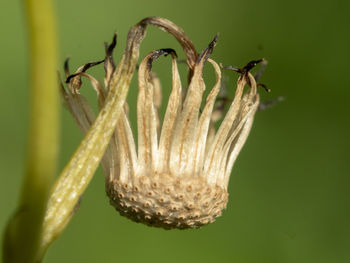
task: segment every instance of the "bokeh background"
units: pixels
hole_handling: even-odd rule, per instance
[[[106,0],[56,0],[60,44],[60,62],[70,55],[72,70],[87,62],[101,59],[104,55],[103,42],[111,40],[114,31],[120,35],[115,58],[121,57],[129,28],[143,18],[149,16],[166,17],[181,26],[193,41],[198,51],[202,51],[219,31],[220,37],[212,58],[226,65],[244,66],[250,60],[265,57],[270,63],[261,81],[271,88],[269,95],[261,91],[263,101],[285,96],[285,101],[257,114],[252,132],[233,170],[229,188],[230,200],[226,211],[215,223],[197,230],[167,231],[134,223],[122,217],[110,206],[104,190],[103,170],[98,170],[82,199],[81,206],[68,227],[49,250],[44,262],[150,262],[154,263],[193,262],[295,263],[350,262],[350,189],[349,154],[350,145],[349,94],[350,2],[345,0],[294,1],[260,0],[241,1],[231,0],[124,1]],[[4,228],[6,221],[16,207],[23,173],[28,121],[27,58],[26,34],[21,1],[2,1],[0,16],[1,39],[0,44],[0,123],[0,229]],[[82,137],[68,113],[62,106],[62,125],[60,169],[70,157]],[[141,52],[142,56],[155,49],[171,47],[176,49],[180,58],[184,58],[181,48],[172,37],[156,28],[149,27]],[[170,93],[170,59],[163,58],[155,63],[154,69],[162,79],[165,95]],[[230,95],[234,88],[234,74],[225,71],[225,80]],[[214,83],[214,74],[209,65],[204,72],[208,89]],[[137,91],[135,78],[129,94],[129,101],[135,103]],[[95,96],[86,82],[83,93],[93,102]],[[88,71],[102,80],[102,67]],[[135,122],[135,109],[131,106],[131,116]],[[185,80],[185,64],[180,66]]]

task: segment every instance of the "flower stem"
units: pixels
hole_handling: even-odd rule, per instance
[[[39,262],[38,255],[38,250],[41,238],[43,220],[49,193],[56,170],[58,146],[59,116],[59,107],[56,68],[57,70],[57,45],[52,0],[24,0],[25,13],[28,32],[30,62],[29,66],[30,74],[30,99],[29,118],[30,122],[28,143],[26,173],[24,177],[19,205],[15,214],[10,220],[5,233],[3,252],[4,262]]]

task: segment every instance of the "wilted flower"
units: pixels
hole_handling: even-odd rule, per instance
[[[159,18],[145,18],[134,29],[148,24],[153,24],[174,35],[183,47],[185,51],[189,68],[189,84],[185,92],[182,88],[177,66],[176,53],[171,49],[156,50],[147,55],[139,65],[138,73],[137,126],[138,130],[136,146],[128,118],[128,105],[124,105],[124,109],[119,118],[116,129],[102,163],[105,172],[107,193],[113,206],[123,215],[137,222],[165,228],[188,228],[199,227],[214,221],[226,206],[228,199],[227,189],[230,175],[235,160],[246,140],[253,122],[254,116],[259,104],[256,81],[248,70],[260,61],[252,61],[243,69],[232,68],[240,73],[234,99],[216,132],[214,124],[224,112],[217,108],[215,103],[221,87],[221,71],[217,63],[209,58],[217,41],[216,37],[202,53],[198,55],[191,42],[179,27],[167,20]],[[98,102],[100,110],[105,102],[114,75],[119,74],[120,79],[132,77],[116,68],[111,54],[117,42],[115,36],[111,45],[106,46],[106,57],[103,61],[106,73],[104,83],[105,87],[85,71],[96,63],[89,63],[81,67],[72,75],[66,70],[68,89],[62,88],[63,95],[72,114],[83,132],[87,132],[95,119],[92,109],[79,93],[82,76],[87,77],[98,94]],[[172,90],[168,100],[165,115],[161,126],[158,112],[161,102],[161,87],[158,79],[152,71],[152,61],[163,55],[171,55],[172,63]],[[203,110],[201,106],[205,86],[202,75],[203,67],[207,61],[212,65],[216,73],[216,83],[207,97]],[[128,45],[133,46],[133,35],[129,34]],[[244,92],[245,85],[249,88]]]

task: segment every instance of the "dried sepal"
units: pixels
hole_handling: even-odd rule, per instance
[[[196,137],[195,141],[193,159],[194,162],[192,174],[200,174],[203,164],[205,156],[205,150],[207,145],[206,142],[208,140],[208,136],[210,125],[212,118],[211,118],[216,98],[220,90],[221,84],[221,72],[218,64],[212,59],[208,58],[208,62],[210,62],[214,68],[216,75],[216,83],[206,99],[206,103],[200,117],[199,122],[196,133]]]
[[[189,173],[192,167],[192,161],[194,158],[193,150],[195,141],[194,142],[195,131],[198,123],[198,119],[203,93],[205,89],[205,84],[202,76],[204,64],[212,52],[217,40],[216,36],[213,41],[209,44],[208,48],[204,50],[198,58],[196,62],[191,80],[183,103],[183,108],[179,114],[177,122],[173,132],[178,136],[174,136],[171,147],[170,164],[170,171],[175,174],[180,174]]]
[[[172,90],[168,102],[160,135],[159,144],[159,155],[164,157],[164,161],[158,163],[158,170],[163,171],[168,169],[170,160],[170,150],[172,139],[173,131],[176,119],[178,115],[182,108],[182,91],[181,82],[177,66],[176,56],[172,56]]]

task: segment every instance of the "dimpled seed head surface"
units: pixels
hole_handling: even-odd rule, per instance
[[[144,176],[134,180],[132,184],[122,183],[118,180],[107,182],[107,192],[111,203],[121,215],[125,216],[134,221],[146,224],[146,225],[160,227],[167,229],[176,228],[182,229],[191,228],[196,228],[214,221],[216,217],[220,216],[223,209],[225,209],[228,199],[228,195],[227,191],[216,185],[208,184],[206,180],[202,178],[189,178],[180,180],[166,174],[161,174],[150,178]]]

